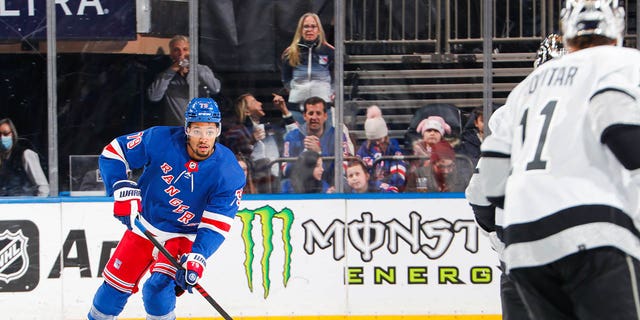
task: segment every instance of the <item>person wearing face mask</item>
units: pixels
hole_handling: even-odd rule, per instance
[[[383,156],[402,156],[403,153],[396,139],[388,137],[388,129],[379,107],[374,105],[367,108],[367,118],[364,124],[367,140],[362,143],[355,155],[362,160],[370,168],[371,180],[380,182],[389,185],[389,188],[396,192],[403,190],[405,185],[405,177],[407,165],[405,161],[389,159],[376,162],[376,160]]]
[[[17,131],[13,123],[9,118],[0,120],[0,135],[1,139],[0,148],[0,196],[37,196],[46,197],[49,193],[49,184],[42,168],[38,154],[33,149],[30,142],[25,139],[19,139]]]

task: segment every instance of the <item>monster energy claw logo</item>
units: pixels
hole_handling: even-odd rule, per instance
[[[256,216],[260,217],[262,241],[263,253],[260,263],[262,270],[262,280],[264,292],[264,298],[268,298],[271,281],[270,276],[270,258],[274,249],[273,240],[273,220],[278,219],[282,221],[282,239],[284,254],[283,277],[283,284],[286,288],[290,275],[292,246],[290,233],[294,218],[293,212],[287,208],[277,212],[270,206],[265,206],[254,210],[243,209],[238,212],[237,216],[239,216],[243,224],[242,237],[245,248],[245,258],[244,265],[249,289],[253,293],[253,271],[254,251],[255,243],[252,234],[253,226],[253,222]]]
[[[2,246],[0,249],[0,279],[6,283],[8,283],[21,277],[26,273],[29,266],[29,257],[27,253],[27,248],[28,239],[23,235],[22,230],[18,230],[15,234],[6,229],[0,236],[0,243]]]

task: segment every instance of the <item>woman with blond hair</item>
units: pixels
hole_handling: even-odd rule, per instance
[[[306,13],[299,19],[294,36],[290,44],[282,54],[282,81],[284,86],[289,92],[288,102],[299,104],[313,96],[317,96],[330,103],[334,96],[332,87],[333,79],[332,73],[334,58],[334,47],[328,43],[319,16],[314,13]]]

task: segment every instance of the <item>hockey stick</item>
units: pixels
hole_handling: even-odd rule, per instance
[[[178,269],[184,269],[184,267],[178,263],[178,262],[167,250],[155,237],[140,221],[139,219],[134,219],[136,227],[145,234],[145,235],[153,244],[169,261],[172,265]],[[233,320],[229,315],[206,291],[198,282],[194,286],[197,290],[218,312],[225,320]]]

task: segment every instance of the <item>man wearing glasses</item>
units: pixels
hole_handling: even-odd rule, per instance
[[[186,290],[190,292],[202,275],[208,258],[216,251],[228,234],[239,205],[246,177],[232,152],[224,146],[215,142],[220,132],[221,116],[216,102],[209,98],[194,98],[187,106],[184,126],[166,127],[152,127],[143,131],[118,137],[105,147],[99,159],[100,169],[107,193],[114,196],[114,216],[127,227],[124,234],[103,273],[104,281],[95,294],[88,318],[92,320],[113,320],[121,313],[129,297],[138,290],[138,283],[148,269],[152,274],[142,287],[144,306],[148,319],[175,319],[176,294],[182,294]],[[132,229],[133,219],[138,219],[186,269],[177,270],[163,255],[153,256],[154,246],[138,229]],[[138,182],[128,180],[127,174],[129,170],[143,167],[144,170]]]

